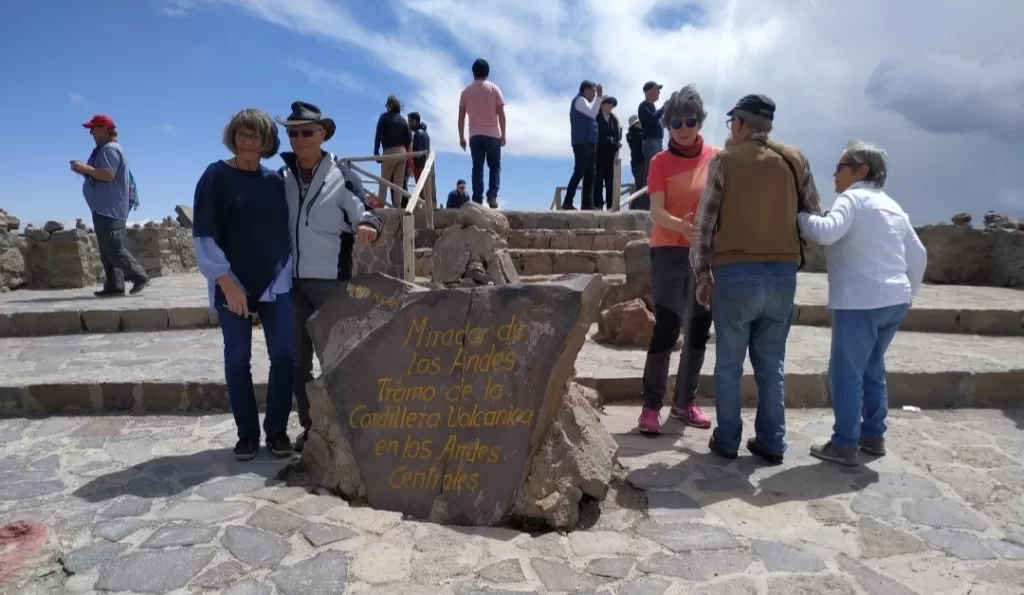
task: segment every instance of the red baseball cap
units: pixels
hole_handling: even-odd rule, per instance
[[[109,129],[115,129],[116,126],[113,120],[109,116],[102,114],[96,114],[87,122],[83,123],[83,127],[89,129],[96,127],[101,127]]]

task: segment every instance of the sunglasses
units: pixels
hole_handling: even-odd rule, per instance
[[[296,138],[300,135],[305,138],[311,138],[319,131],[314,129],[310,129],[296,130],[291,129],[287,131],[289,138]]]
[[[676,130],[681,129],[684,125],[688,128],[695,128],[698,124],[698,119],[692,117],[684,120],[672,120],[670,124],[671,128]]]
[[[839,173],[844,167],[850,168],[851,170],[855,170],[858,166],[856,164],[844,162],[839,162],[836,166],[835,173]]]

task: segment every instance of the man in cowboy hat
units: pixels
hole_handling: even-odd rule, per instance
[[[296,371],[294,387],[300,422],[304,430],[294,445],[297,452],[303,449],[311,423],[306,385],[312,378],[313,345],[305,325],[307,319],[319,309],[329,291],[353,275],[353,250],[355,242],[368,243],[377,239],[381,229],[381,222],[367,202],[366,195],[359,177],[334,156],[322,149],[322,144],[334,135],[337,127],[332,119],[324,117],[318,107],[309,103],[297,101],[291,104],[291,114],[286,118],[275,118],[287,131],[292,151],[280,153],[285,165],[279,171],[284,180],[291,234],[294,276],[291,294],[295,319]]]
[[[631,193],[635,192],[646,185],[645,174],[645,164],[643,150],[644,134],[637,115],[631,115],[628,120],[628,130],[626,138],[630,151],[630,164],[632,176],[634,181]]]
[[[83,194],[91,211],[105,277],[103,288],[94,294],[99,297],[125,296],[124,282],[126,278],[134,283],[129,294],[138,295],[149,283],[149,276],[124,245],[127,215],[130,209],[129,170],[122,147],[117,141],[117,132],[115,123],[108,115],[98,114],[83,124],[95,141],[95,147],[86,163],[76,160],[70,162],[71,170],[84,177]]]

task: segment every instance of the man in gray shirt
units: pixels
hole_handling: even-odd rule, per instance
[[[72,171],[84,177],[83,194],[91,211],[105,277],[103,288],[94,294],[99,297],[124,296],[124,282],[126,278],[133,283],[130,294],[137,295],[149,284],[149,277],[137,261],[124,246],[127,216],[129,211],[129,170],[122,148],[117,141],[117,133],[114,121],[106,115],[98,114],[83,125],[94,139],[96,146],[86,163],[76,160],[70,162]]]

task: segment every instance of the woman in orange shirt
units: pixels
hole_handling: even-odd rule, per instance
[[[707,116],[702,99],[695,86],[691,84],[674,93],[665,104],[663,122],[670,134],[669,147],[652,157],[647,180],[653,226],[650,245],[651,287],[655,311],[655,325],[648,351],[643,380],[643,407],[638,422],[640,432],[658,434],[661,429],[660,412],[665,395],[672,351],[682,329],[684,337],[670,415],[691,426],[704,429],[711,428],[710,420],[696,403],[696,391],[712,321],[710,311],[697,304],[695,297],[695,277],[689,262],[689,250],[699,231],[692,223],[706,182],[708,164],[719,149],[705,143],[699,132]]]

